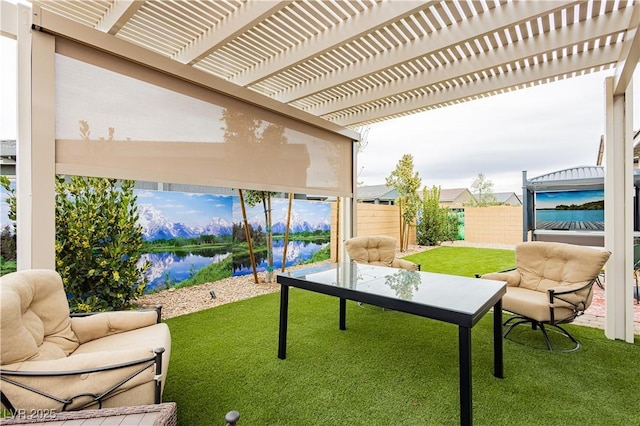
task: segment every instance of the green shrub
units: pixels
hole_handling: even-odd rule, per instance
[[[124,180],[118,188],[116,179],[74,176],[67,179],[59,175],[56,179],[56,268],[62,277],[72,311],[83,312],[114,310],[128,308],[131,301],[143,293],[147,282],[143,275],[149,265],[138,266],[141,255],[142,242],[142,229],[137,223],[138,216],[133,181]]]
[[[417,244],[422,245],[433,246],[438,245],[443,241],[452,241],[457,239],[459,225],[457,216],[445,207],[441,207],[439,203],[440,197],[440,188],[434,186],[431,190],[424,188],[423,191],[422,205],[420,207],[416,230],[417,238]]]
[[[459,220],[457,214],[445,208],[447,211],[445,231],[443,241],[454,241],[458,239],[459,229]]]
[[[0,185],[8,195],[5,201],[7,205],[7,218],[13,222],[11,225],[6,225],[0,232],[0,259],[2,267],[0,269],[0,275],[10,272],[14,272],[17,258],[16,233],[16,195],[15,188],[13,188],[9,179],[5,176],[0,176]]]

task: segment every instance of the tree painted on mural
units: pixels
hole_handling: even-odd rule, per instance
[[[405,154],[398,163],[396,168],[386,180],[386,185],[393,187],[398,191],[398,197],[397,201],[401,210],[400,249],[402,251],[406,250],[408,245],[410,226],[414,226],[420,203],[420,199],[417,191],[421,184],[419,173],[414,171],[413,155]]]
[[[263,206],[263,210],[266,227],[265,231],[266,235],[267,259],[267,272],[265,282],[272,282],[274,269],[273,243],[272,220],[272,216],[271,197],[278,193],[274,192],[250,190],[245,190],[243,193],[243,198],[245,203],[253,207],[261,203]]]
[[[288,140],[283,126],[272,123],[266,123],[245,112],[225,109],[222,115],[222,120],[225,124],[224,129],[224,143],[275,146],[288,144]],[[252,207],[262,203],[265,222],[267,261],[267,269],[266,282],[272,282],[273,278],[274,265],[273,246],[272,215],[271,199],[277,192],[246,189],[242,191],[242,201]]]

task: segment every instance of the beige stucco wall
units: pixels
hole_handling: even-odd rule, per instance
[[[465,207],[465,241],[479,243],[516,244],[522,241],[522,206],[492,206],[490,207]],[[386,235],[394,237],[399,241],[399,225],[400,221],[398,207],[393,205],[382,205],[357,203],[357,229],[356,236],[379,235]],[[331,207],[331,260],[336,261],[337,246],[338,242],[336,231],[338,229],[336,203],[334,202]],[[416,244],[416,236],[415,227],[411,227],[409,244]]]
[[[522,206],[493,206],[489,207],[465,207],[465,241],[471,242],[482,243],[515,244],[522,241],[523,219],[523,213]]]
[[[399,210],[398,206],[392,205],[385,205],[362,203],[357,203],[357,229],[354,236],[385,235],[393,237],[399,242],[400,237],[400,223]],[[338,228],[336,203],[334,202],[331,206],[331,260],[336,261],[337,241],[336,231]],[[412,245],[416,243],[416,238],[415,227],[411,227],[409,240],[409,244]],[[340,236],[340,240],[344,239]]]

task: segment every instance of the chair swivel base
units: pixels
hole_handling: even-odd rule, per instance
[[[517,325],[530,324],[533,330],[540,329],[542,333],[549,351],[556,352],[573,352],[580,349],[580,344],[566,329],[557,324],[545,323],[521,316],[517,315],[506,320],[503,324],[504,327],[507,327],[502,336],[506,339],[510,333]],[[567,349],[554,349],[548,334],[549,331],[557,333],[566,337],[575,345],[571,348]]]

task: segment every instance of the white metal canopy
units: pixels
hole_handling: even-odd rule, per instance
[[[42,15],[51,12],[211,74],[224,80],[342,126],[354,127],[404,115],[617,66],[618,77],[626,87],[639,56],[637,27],[640,16],[639,5],[634,0],[586,1],[537,0],[521,1],[496,0],[402,1],[389,0],[314,1],[226,0],[222,1],[87,0],[83,1],[33,1],[33,6],[42,8]]]

